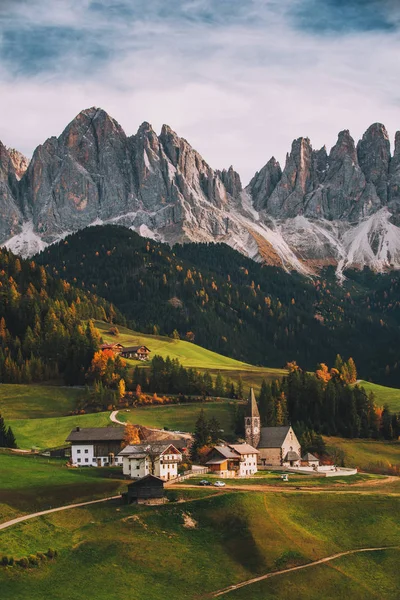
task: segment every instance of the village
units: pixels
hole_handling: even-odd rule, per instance
[[[354,475],[358,470],[320,464],[319,458],[308,452],[302,456],[301,446],[291,425],[276,427],[261,427],[259,412],[253,388],[251,388],[246,406],[245,419],[245,440],[240,440],[236,443],[228,443],[221,440],[209,449],[202,465],[192,465],[190,470],[181,472],[180,465],[188,460],[192,441],[191,434],[141,428],[141,438],[135,443],[126,443],[126,428],[122,426],[112,427],[83,428],[77,427],[70,433],[66,441],[70,444],[70,466],[75,467],[121,467],[124,478],[133,480],[123,498],[129,502],[159,502],[164,496],[164,483],[173,484],[189,477],[210,474],[214,480],[202,479],[198,484],[225,487],[224,479],[243,478],[250,478],[260,471],[274,469],[283,482],[288,481],[290,473],[302,473],[308,475],[317,475],[321,477]]]

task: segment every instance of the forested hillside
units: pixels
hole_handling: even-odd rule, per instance
[[[319,279],[307,279],[296,273],[287,273],[281,269],[258,264],[224,245],[192,244],[173,247],[143,238],[128,229],[116,226],[99,226],[83,230],[48,248],[35,258],[55,275],[114,303],[129,320],[132,327],[142,331],[183,337],[213,350],[251,363],[280,367],[294,359],[304,368],[313,369],[318,362],[333,363],[337,353],[354,357],[361,377],[390,385],[400,384],[400,371],[397,364],[400,339],[400,277],[398,273],[376,275],[367,270],[347,272],[347,279],[342,286],[337,283],[333,269],[327,269]]]
[[[95,295],[73,286],[65,280],[48,275],[44,267],[32,261],[22,260],[4,249],[0,249],[0,381],[4,383],[27,383],[45,381],[62,375],[66,383],[73,385],[85,383],[85,373],[98,346],[98,334],[88,319],[121,320],[120,316],[108,302]]]

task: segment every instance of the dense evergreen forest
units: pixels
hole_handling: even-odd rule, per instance
[[[86,380],[85,374],[90,365],[99,343],[98,334],[89,319],[98,319],[125,322],[120,314],[106,301],[96,295],[73,286],[61,278],[50,276],[42,265],[37,264],[33,261],[23,260],[4,249],[0,249],[0,381],[4,383],[27,383],[44,381],[62,376],[67,384],[84,384]]]
[[[333,268],[327,269],[320,278],[308,279],[296,273],[287,273],[281,269],[258,264],[223,244],[189,244],[175,247],[142,238],[128,229],[116,226],[99,226],[83,230],[50,247],[35,258],[53,274],[114,303],[135,329],[147,332],[179,336],[226,355],[256,364],[281,367],[293,359],[307,369],[313,369],[320,361],[332,364],[337,353],[354,357],[358,365],[360,377],[393,386],[400,385],[400,374],[398,349],[400,344],[400,276],[397,272],[378,275],[368,270],[348,272],[343,286],[337,283]]]

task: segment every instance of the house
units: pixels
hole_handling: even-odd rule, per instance
[[[151,351],[146,346],[142,345],[143,346],[137,346],[123,347],[121,353],[121,357],[145,361],[149,359],[149,355]]]
[[[258,450],[258,463],[263,466],[283,466],[287,467],[300,466],[301,458],[301,447],[293,429],[290,425],[274,427],[261,427],[260,422],[260,416],[253,388],[251,388],[245,416],[245,436],[246,442]]]
[[[158,503],[163,501],[164,495],[164,481],[158,477],[151,474],[148,475],[129,484],[127,492],[122,494],[123,499],[129,504],[133,502],[140,503]]]
[[[257,460],[258,450],[247,444],[233,444],[224,446],[216,446],[211,449],[207,456],[206,466],[208,466],[211,472],[218,474],[221,477],[242,477],[249,476],[257,472]]]
[[[76,427],[69,435],[66,441],[71,443],[71,463],[76,466],[107,466],[122,465],[122,459],[118,455],[121,450],[125,429],[124,427],[114,427],[113,426],[100,428],[84,428]]]
[[[319,465],[319,459],[312,454],[311,453],[307,453],[302,457],[301,462],[301,466],[318,467]]]
[[[123,346],[119,343],[113,343],[107,344],[109,343],[105,343],[100,345],[100,349],[102,352],[106,350],[110,350],[115,354],[120,354],[123,349]]]
[[[176,478],[178,474],[178,466],[182,459],[182,453],[174,446],[171,443],[156,442],[152,443],[131,445],[127,446],[119,452],[118,459],[122,460],[123,468],[123,474],[128,476],[133,479],[140,479],[150,474],[155,476],[163,480],[168,480]]]

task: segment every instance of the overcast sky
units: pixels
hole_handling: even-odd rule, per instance
[[[400,122],[400,2],[396,0],[183,0],[0,0],[0,140],[30,156],[36,146],[52,135],[59,135],[67,124],[80,110],[92,106],[101,106],[121,124],[127,134],[135,133],[141,122],[149,121],[158,133],[165,122],[193,145],[214,168],[234,166],[244,183],[274,155],[283,163],[294,137],[308,136],[315,148],[334,145],[339,130],[348,129],[357,140],[371,123],[378,121],[385,123],[392,140]]]

